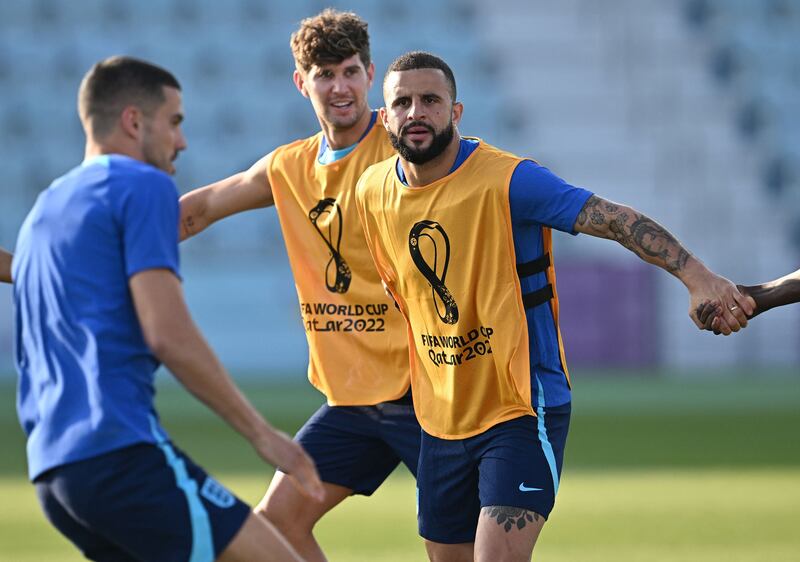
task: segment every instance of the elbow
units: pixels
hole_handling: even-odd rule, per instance
[[[176,348],[178,347],[175,336],[167,330],[149,329],[143,330],[145,343],[153,354],[163,363],[167,363],[174,353]]]
[[[188,194],[181,198],[180,203],[181,208],[179,222],[179,239],[182,241],[195,235],[204,230],[208,223],[206,216],[206,205],[197,197],[192,198],[192,194]]]
[[[201,225],[201,220],[197,217],[193,215],[182,215],[180,219],[179,230],[179,241],[184,241],[202,231],[205,227]]]

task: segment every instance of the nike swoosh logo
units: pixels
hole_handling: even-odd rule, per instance
[[[543,488],[525,487],[524,482],[519,484],[519,491],[524,492],[539,491],[543,491]]]

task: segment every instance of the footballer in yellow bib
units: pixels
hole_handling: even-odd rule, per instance
[[[401,315],[386,296],[368,251],[354,202],[355,186],[360,175],[368,166],[389,156],[392,148],[382,127],[374,125],[374,114],[366,134],[351,151],[338,160],[327,163],[320,162],[319,155],[325,152],[326,139],[322,133],[276,149],[266,168],[283,233],[299,299],[300,311],[309,346],[309,380],[327,396],[329,405],[371,405],[400,398],[407,392],[409,384],[408,346],[404,338],[405,324]]]
[[[278,471],[257,511],[284,532],[305,560],[325,559],[312,534],[315,523],[329,510],[352,494],[371,495],[401,461],[416,476],[421,432],[414,413],[410,389],[409,356],[405,320],[385,292],[370,255],[353,197],[359,176],[368,167],[394,153],[390,142],[366,101],[374,75],[366,23],[355,14],[328,9],[302,22],[290,41],[296,66],[293,79],[298,90],[311,102],[322,129],[319,133],[277,148],[243,172],[185,195],[181,200],[181,236],[193,235],[217,220],[245,210],[276,205],[299,300],[299,310],[309,347],[308,379],[328,400],[304,425],[295,437],[314,460],[327,493],[323,503],[310,502],[285,473]]]
[[[378,272],[406,319],[411,347],[411,377],[417,415],[424,431],[418,473],[419,528],[432,559],[529,560],[538,535],[553,506],[558,488],[571,408],[570,384],[558,325],[559,309],[550,229],[615,239],[644,259],[673,273],[689,287],[693,300],[742,298],[732,284],[708,271],[661,226],[632,209],[603,200],[587,190],[571,186],[534,161],[515,156],[476,139],[460,137],[456,128],[464,107],[457,100],[454,75],[445,62],[429,53],[413,52],[394,60],[384,80],[385,105],[380,116],[398,155],[370,167],[360,178],[356,193],[359,213]]]
[[[531,396],[531,368],[525,306],[515,260],[509,200],[509,183],[521,160],[476,140],[462,139],[466,159],[449,175],[424,187],[409,189],[398,176],[395,157],[369,169],[362,177],[367,232],[381,231],[379,240],[374,241],[380,267],[408,319],[414,342],[413,371],[428,375],[414,377],[417,415],[425,432],[444,439],[461,439],[481,433],[498,423],[534,413],[534,402]],[[574,217],[590,194],[575,189]],[[548,366],[564,374],[557,384],[566,387],[566,371],[560,361]],[[542,242],[549,256],[549,229],[543,229]],[[556,306],[555,295],[550,295],[539,304]],[[535,167],[529,160],[523,169]]]

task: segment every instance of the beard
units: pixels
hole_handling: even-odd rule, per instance
[[[400,137],[387,129],[387,133],[393,147],[403,159],[413,164],[421,165],[431,161],[443,153],[454,137],[454,128],[452,119],[445,128],[437,134],[431,125],[423,122],[411,122],[404,126],[400,131]],[[406,130],[412,127],[425,127],[432,135],[432,140],[429,146],[424,149],[416,149],[404,143],[401,138]]]
[[[143,151],[143,157],[145,162],[157,168],[170,175],[175,175],[174,159],[178,156],[175,154],[171,159],[164,154],[149,150],[149,147],[145,147]]]
[[[161,170],[170,175],[175,175],[175,170],[174,161],[177,159],[178,153],[177,151],[170,153],[158,147],[155,143],[151,141],[149,136],[145,136],[142,149],[143,155],[143,160],[147,163]]]

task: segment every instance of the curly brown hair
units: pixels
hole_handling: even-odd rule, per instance
[[[318,15],[301,20],[299,29],[291,35],[290,45],[297,67],[307,73],[313,65],[336,64],[358,53],[365,68],[369,67],[371,61],[368,29],[368,24],[355,13],[338,11],[328,7]]]

